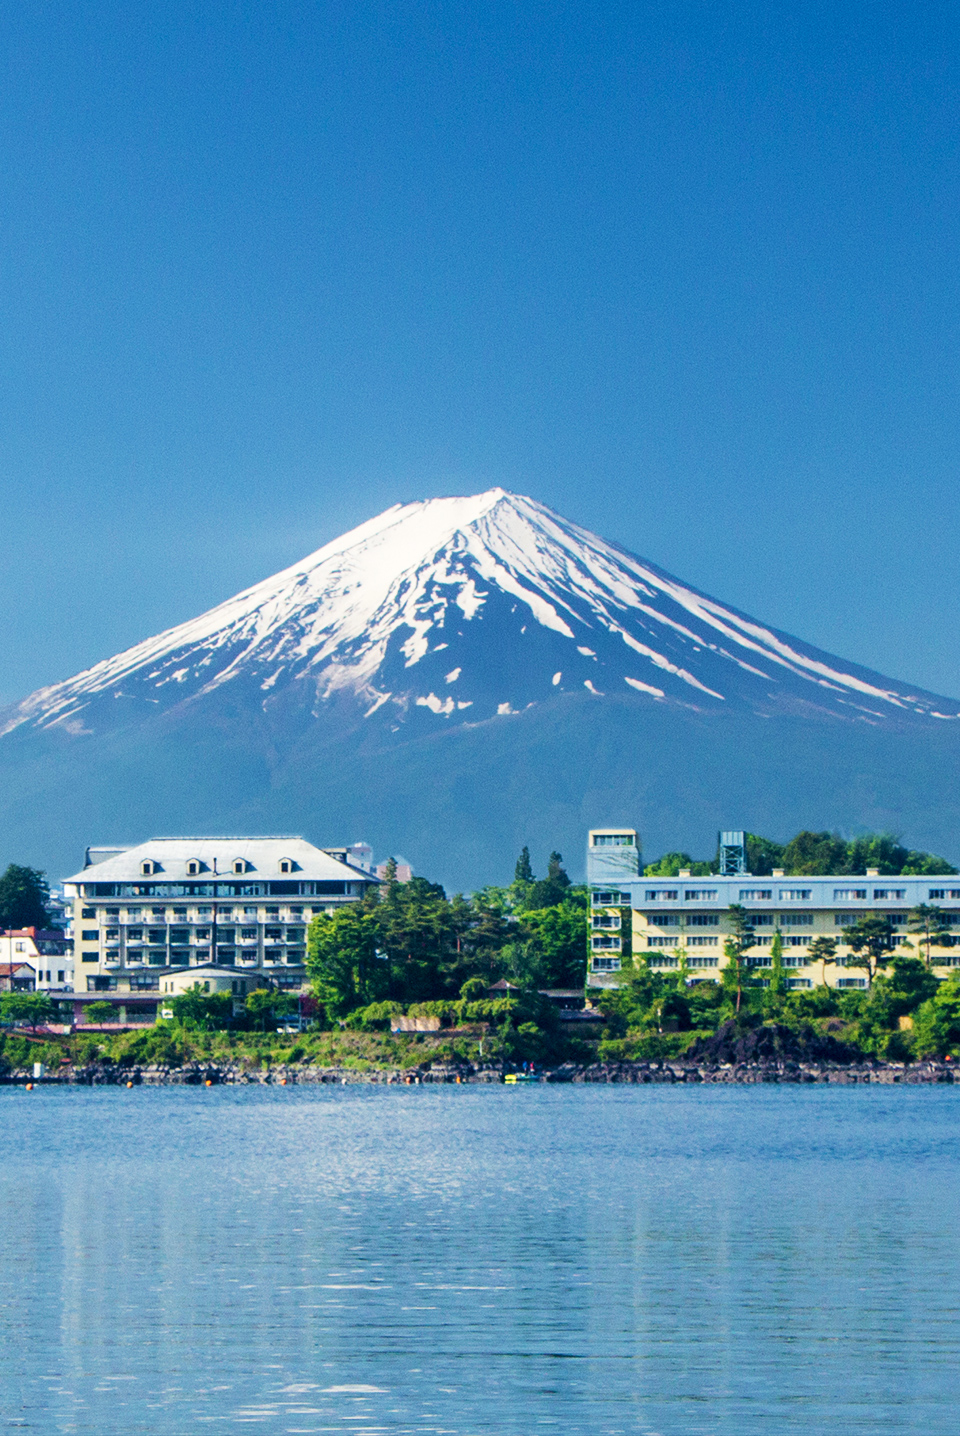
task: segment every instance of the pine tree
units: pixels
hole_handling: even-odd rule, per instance
[[[522,849],[515,867],[514,881],[519,882],[531,882],[535,881],[528,847],[525,845]]]
[[[49,897],[49,889],[44,872],[27,867],[10,864],[0,879],[0,928],[9,929],[32,927],[45,928],[50,924],[46,907]]]

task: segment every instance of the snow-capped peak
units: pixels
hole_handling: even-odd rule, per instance
[[[367,718],[390,716],[394,724],[416,713],[444,723],[508,715],[566,692],[707,708],[744,703],[759,711],[810,704],[874,721],[890,714],[956,718],[957,707],[816,651],[731,609],[529,499],[495,487],[482,494],[395,505],[299,562],[200,615],[60,683],[38,691],[10,712],[3,732],[27,722],[85,732],[111,723],[109,698],[133,699],[166,709],[210,699],[226,685],[245,684],[264,708],[293,692],[314,709],[344,696],[357,700]]]

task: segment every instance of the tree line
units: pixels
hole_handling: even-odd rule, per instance
[[[354,1010],[385,1002],[407,1004],[458,999],[467,983],[476,978],[484,990],[502,978],[525,990],[583,987],[585,979],[587,889],[571,884],[560,853],[551,852],[543,879],[536,878],[526,846],[516,864],[514,881],[507,887],[488,886],[471,895],[456,894],[449,899],[442,886],[418,876],[402,884],[389,873],[383,889],[371,889],[360,902],[314,918],[309,930],[307,967],[318,998],[331,1018],[341,1020]]]
[[[907,849],[896,836],[885,833],[864,834],[848,840],[836,833],[803,830],[784,844],[752,833],[745,834],[746,868],[753,876],[770,876],[775,869],[781,869],[789,876],[859,876],[874,868],[884,876],[957,874],[957,869],[938,856],[922,850]],[[682,869],[697,877],[719,873],[719,849],[712,859],[697,860],[685,852],[669,852],[645,868],[645,876],[677,876]]]

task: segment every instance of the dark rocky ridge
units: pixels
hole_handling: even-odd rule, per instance
[[[936,1059],[908,1064],[861,1060],[853,1062],[814,1061],[767,1057],[762,1059],[722,1063],[697,1061],[568,1063],[540,1074],[549,1083],[592,1084],[879,1084],[960,1084],[956,1064]],[[15,1071],[0,1077],[0,1085],[34,1086],[87,1085],[329,1085],[491,1084],[503,1081],[499,1067],[447,1064],[412,1073],[409,1069],[353,1069],[282,1065],[266,1069],[208,1063],[169,1067],[154,1065],[129,1068],[97,1062],[34,1080],[26,1071]]]

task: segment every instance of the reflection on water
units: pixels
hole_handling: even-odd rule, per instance
[[[265,1433],[447,1433],[451,1436],[528,1436],[532,1432],[749,1436],[950,1433],[956,1425],[960,1284],[960,1094],[948,1089],[358,1088],[0,1090],[5,1155],[0,1175],[0,1307],[3,1323],[0,1412],[5,1427],[47,1433],[184,1433],[251,1428]]]

